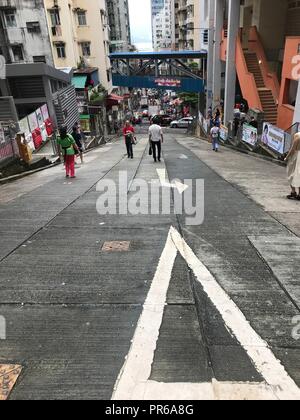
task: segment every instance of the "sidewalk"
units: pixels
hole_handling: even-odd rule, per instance
[[[191,137],[183,139],[179,138],[178,141],[181,145],[189,149],[200,159],[229,183],[238,187],[244,193],[251,198],[265,210],[269,214],[289,229],[295,234],[300,237],[300,202],[286,200],[286,197],[290,191],[285,168],[259,158],[246,155],[221,147],[219,155],[212,152],[210,144],[203,140],[197,139]]]

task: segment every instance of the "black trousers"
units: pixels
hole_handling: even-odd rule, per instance
[[[161,155],[162,145],[161,141],[157,142],[155,142],[151,141],[153,156],[154,160],[156,161],[158,157],[159,162],[161,159]],[[157,153],[158,151],[158,155]]]
[[[133,147],[132,140],[131,138],[127,139],[126,137],[126,146],[128,157],[131,158],[133,157]]]

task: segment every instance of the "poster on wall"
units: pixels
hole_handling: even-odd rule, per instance
[[[242,140],[246,143],[252,146],[255,146],[257,142],[258,138],[258,130],[252,126],[247,124],[244,124],[243,127],[243,131]]]
[[[46,104],[41,107],[41,111],[43,116],[43,120],[45,121],[49,119],[50,117],[47,104]]]
[[[5,132],[3,128],[1,122],[0,124],[0,144],[5,144],[6,140],[5,136]]]
[[[228,128],[226,126],[222,125],[221,124],[220,131],[220,139],[224,142],[226,142],[228,140],[229,132]]]
[[[278,153],[280,154],[284,154],[285,152],[285,134],[284,130],[278,128],[267,122],[263,124],[263,128],[262,143],[266,146]]]
[[[41,108],[40,108],[36,110],[36,115],[38,123],[38,127],[40,127],[44,124],[44,120]]]
[[[38,128],[39,127],[36,112],[34,112],[28,116],[29,127],[31,132],[32,132]]]
[[[202,128],[207,135],[208,132],[208,122],[202,114],[203,113],[199,112],[199,121]]]

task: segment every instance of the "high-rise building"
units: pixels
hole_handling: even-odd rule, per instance
[[[175,28],[176,50],[201,50],[201,32],[202,28],[200,26],[201,21],[200,12],[200,7],[201,5],[200,0],[175,0]]]
[[[43,0],[0,0],[0,54],[3,55],[8,63],[22,63],[43,62],[53,66],[53,61],[51,45],[46,20],[46,16],[43,4]]]
[[[107,10],[108,20],[110,35],[110,52],[117,52],[128,51],[131,46],[131,37],[130,28],[129,11],[128,0],[106,0],[106,4]]]
[[[152,31],[153,47],[155,51],[164,50],[169,50],[175,48],[175,13],[174,0],[152,0]]]
[[[77,68],[81,63],[88,67],[94,67],[99,69],[100,81],[103,86],[109,91],[112,89],[110,63],[108,56],[109,52],[109,42],[108,21],[105,0],[95,0],[91,1],[81,0],[44,0],[54,62],[56,67],[60,68],[69,67]]]

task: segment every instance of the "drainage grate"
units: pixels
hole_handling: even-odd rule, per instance
[[[128,252],[130,247],[130,242],[128,241],[113,241],[111,242],[105,242],[102,248],[102,251],[105,252]]]
[[[0,363],[0,401],[7,400],[22,370],[22,366],[18,365],[1,365]]]

